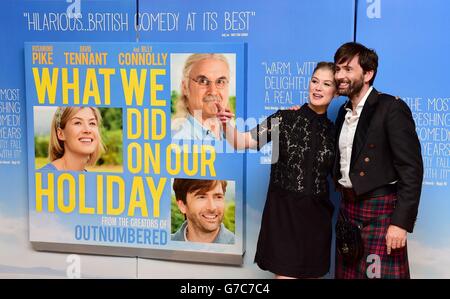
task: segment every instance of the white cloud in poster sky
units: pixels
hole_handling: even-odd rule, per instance
[[[57,108],[58,107],[46,106],[36,106],[38,107],[34,107],[34,126],[35,134],[38,135],[43,135],[50,134],[50,129],[53,116]]]
[[[27,233],[27,221],[23,218],[17,218],[9,217],[1,214],[0,219],[0,236],[5,237],[11,237],[15,238],[19,241],[23,242],[28,240]]]
[[[408,241],[408,253],[410,265],[411,275],[412,278],[450,278],[450,245],[446,247],[432,247],[432,245],[424,244],[420,241],[412,239]]]
[[[58,215],[54,213],[42,213],[30,212],[30,222],[32,219],[33,228],[31,236],[33,240],[49,240],[59,242],[68,242],[73,239],[73,232],[66,227],[62,225]]]
[[[7,278],[17,277],[24,278],[33,278],[66,277],[66,270],[69,264],[66,260],[69,253],[38,252],[32,249],[28,236],[28,220],[24,217],[11,217],[0,212],[0,277]],[[81,270],[81,277],[124,278],[136,278],[136,258],[115,257],[111,257],[80,254]],[[39,223],[35,222],[36,227],[36,233],[41,236],[47,234],[62,234],[62,239],[66,238],[68,229],[60,226],[52,227],[58,220],[54,217],[42,217]],[[4,269],[13,269],[14,273],[7,271],[6,273]]]
[[[60,269],[65,268],[65,256],[61,255],[55,255],[51,256],[50,254],[37,252],[32,249],[28,239],[27,219],[23,217],[8,217],[10,216],[0,214],[0,265],[23,268],[44,267],[55,269]],[[42,276],[46,276],[44,272]]]

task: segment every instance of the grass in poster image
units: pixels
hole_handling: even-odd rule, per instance
[[[123,172],[123,166],[121,165],[106,165],[104,164],[100,166],[91,166],[85,169],[89,172],[117,172]],[[35,169],[39,169],[49,163],[48,158],[44,158],[40,157],[42,158],[35,158]]]

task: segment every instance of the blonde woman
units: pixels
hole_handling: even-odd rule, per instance
[[[323,276],[329,271],[332,233],[332,220],[334,205],[329,199],[329,190],[327,177],[331,172],[335,155],[335,131],[333,123],[327,118],[327,109],[337,91],[334,76],[334,64],[329,62],[319,62],[313,72],[309,85],[309,102],[304,104],[300,110],[279,110],[248,132],[240,133],[230,121],[234,116],[230,111],[222,110],[217,114],[225,126],[227,140],[239,149],[252,148],[259,149],[269,142],[273,142],[271,176],[256,250],[255,261],[261,269],[271,271],[278,278],[318,278]]]
[[[100,112],[97,108],[91,107],[58,107],[53,118],[51,127],[49,147],[49,156],[50,163],[43,167],[42,170],[66,171],[86,171],[86,166],[90,166],[95,165],[100,156],[104,151],[104,147],[99,129],[102,121]]]

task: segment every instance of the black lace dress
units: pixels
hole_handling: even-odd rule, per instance
[[[329,271],[332,231],[332,218],[334,207],[329,198],[329,190],[327,178],[331,171],[335,155],[334,145],[335,135],[333,123],[328,119],[326,114],[322,115],[317,114],[305,104],[298,111],[280,110],[272,115],[251,131],[253,138],[258,141],[258,149],[272,140],[272,163],[269,188],[263,213],[256,254],[255,261],[261,269],[270,271],[279,275],[295,277],[321,277]]]

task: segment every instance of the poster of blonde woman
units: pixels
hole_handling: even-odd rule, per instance
[[[51,171],[84,171],[107,172],[121,172],[123,168],[122,163],[123,159],[122,138],[122,112],[120,108],[105,108],[74,106],[62,106],[58,107],[44,106],[34,108],[35,120],[35,161],[36,169]]]

